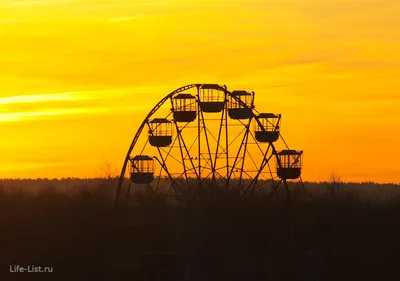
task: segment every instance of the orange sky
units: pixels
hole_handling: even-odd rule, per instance
[[[291,148],[305,150],[303,180],[328,180],[333,171],[347,181],[400,182],[400,148],[400,31],[400,2],[396,0],[259,0],[204,1],[170,0],[146,1],[117,0],[0,0],[0,177],[87,177],[99,175],[106,159],[118,173],[131,140],[140,123],[154,104],[172,90],[190,83],[213,83],[226,84],[230,90],[244,89],[256,92],[257,109],[282,114],[282,133]]]

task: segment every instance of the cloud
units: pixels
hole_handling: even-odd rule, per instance
[[[67,115],[76,114],[99,113],[106,111],[106,108],[70,108],[68,109],[61,109],[45,110],[25,112],[4,113],[0,113],[0,123],[5,122],[19,121],[23,121],[40,118],[47,117]]]
[[[35,103],[39,102],[56,101],[63,101],[80,100],[85,99],[85,97],[74,92],[65,92],[67,93],[48,94],[44,94],[24,95],[14,96],[4,97],[0,97],[0,105],[16,104],[27,103]]]
[[[2,97],[0,95],[0,106],[12,105],[15,104],[38,103],[54,102],[81,101],[106,100],[121,99],[128,96],[132,93],[137,100],[139,94],[142,93],[166,91],[167,94],[169,90],[173,90],[173,86],[161,85],[160,86],[146,87],[124,88],[118,89],[96,90],[75,91],[59,93],[34,94],[26,95],[18,95]],[[143,95],[140,96],[144,97]]]
[[[110,23],[115,23],[129,21],[133,20],[140,17],[136,16],[132,16],[134,17],[121,17],[112,19],[107,22]]]
[[[9,19],[0,19],[0,23],[25,23],[32,22],[32,20],[23,19],[11,18]]]
[[[49,5],[56,4],[62,4],[73,3],[77,1],[71,0],[20,0],[18,1],[6,1],[5,8],[19,8],[32,7]],[[4,7],[1,3],[0,8]]]
[[[95,115],[125,114],[129,112],[139,111],[143,110],[143,103],[155,104],[159,100],[173,90],[175,87],[161,86],[154,87],[139,87],[127,89],[96,90],[46,94],[20,95],[16,96],[0,97],[0,123],[35,120],[38,119],[58,119],[66,116],[77,115]],[[154,93],[160,93],[160,95],[154,95]]]
[[[46,168],[62,167],[66,167],[71,166],[75,164],[76,166],[76,162],[68,162],[64,160],[56,161],[50,161],[42,160],[44,161],[32,160],[31,162],[27,162],[25,158],[23,161],[20,161],[16,164],[2,165],[1,169],[0,167],[0,172],[5,173],[16,173],[20,174],[21,172],[25,172],[28,170],[34,170]]]

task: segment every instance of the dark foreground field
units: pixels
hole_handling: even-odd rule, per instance
[[[301,193],[298,185],[291,186],[295,202],[290,206],[285,202],[283,190],[270,198],[256,197],[243,201],[233,196],[214,195],[194,204],[184,211],[177,206],[171,206],[159,200],[150,200],[145,195],[140,198],[141,203],[125,207],[115,214],[112,206],[116,180],[67,180],[16,181],[6,180],[0,181],[0,280],[183,280],[191,263],[191,271],[199,278],[189,280],[311,280],[311,275],[319,276],[317,280],[400,280],[400,203],[398,185],[351,184],[330,183],[306,184],[310,198],[305,198]],[[52,267],[53,273],[10,273],[10,265],[14,270],[16,265]]]

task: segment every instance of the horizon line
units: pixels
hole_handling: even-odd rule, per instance
[[[44,177],[30,178],[0,178],[0,181],[51,181],[74,180],[98,180],[103,179],[110,180],[108,179],[114,180],[118,180],[120,176],[116,176],[110,177],[105,176],[103,177],[60,177],[48,178]],[[365,184],[388,185],[400,185],[400,182],[386,182],[364,181],[344,181],[340,180],[336,182],[338,182],[344,184]],[[319,184],[333,182],[330,180],[326,180],[322,181],[303,181],[304,184]],[[288,183],[300,183],[300,181],[288,181]],[[128,180],[130,179],[125,177],[124,180]],[[192,180],[196,180],[196,178],[192,178]]]

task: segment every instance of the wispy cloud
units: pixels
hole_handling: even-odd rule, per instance
[[[72,166],[77,163],[63,161],[55,162],[49,161],[45,161],[41,162],[37,161],[27,162],[24,160],[17,164],[13,165],[4,165],[0,168],[0,172],[5,173],[21,173],[21,171],[33,170],[38,169],[44,168],[65,167]]]
[[[67,101],[86,100],[86,101],[98,99],[104,100],[117,99],[121,99],[130,95],[135,95],[135,99],[142,98],[150,98],[146,93],[156,92],[159,93],[165,91],[166,95],[170,91],[174,90],[174,86],[160,85],[162,86],[146,87],[124,88],[118,89],[96,90],[75,91],[59,93],[34,94],[26,95],[16,95],[10,96],[0,97],[0,105],[16,104],[29,103],[40,103],[58,101],[62,102]]]
[[[53,4],[72,3],[77,1],[71,0],[19,0],[17,1],[6,1],[5,5],[4,3],[0,4],[0,7],[11,8],[19,8],[32,7],[49,5]]]
[[[30,22],[33,20],[21,19],[16,18],[2,19],[0,18],[0,23],[25,23]]]
[[[149,102],[156,103],[157,98],[160,99],[174,89],[173,87],[162,86],[158,87],[139,87],[132,89],[95,90],[87,91],[81,91],[60,93],[46,94],[20,95],[16,96],[0,97],[0,123],[11,122],[26,121],[40,119],[46,119],[63,118],[64,116],[94,114],[100,115],[117,114],[124,114],[127,112],[139,111],[143,110],[143,103]],[[161,93],[156,95],[150,93]]]
[[[139,18],[138,16],[134,16],[130,17],[122,17],[114,18],[108,21],[108,23],[113,23],[124,22],[133,20]]]
[[[0,113],[0,123],[5,122],[21,121],[25,121],[39,118],[55,116],[70,115],[82,114],[93,113],[101,113],[108,110],[104,108],[71,108],[67,109],[61,109],[45,110],[25,112],[4,113]]]
[[[0,97],[0,105],[14,104],[23,103],[33,103],[51,101],[64,101],[79,100],[86,99],[86,97],[78,94],[75,92],[65,92],[67,93],[48,94],[44,94],[24,95],[14,96],[4,97]]]

